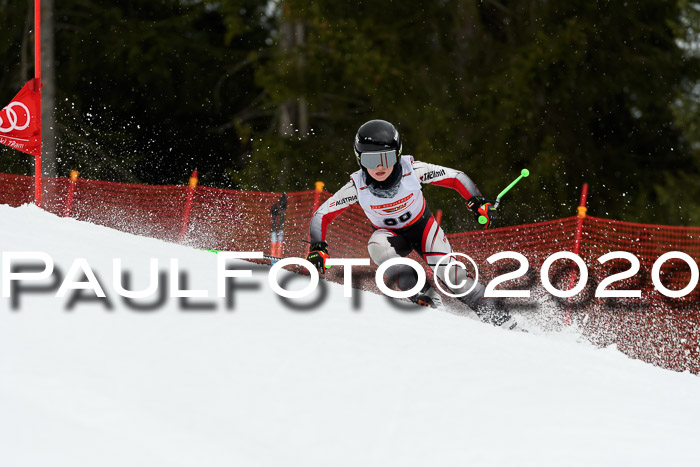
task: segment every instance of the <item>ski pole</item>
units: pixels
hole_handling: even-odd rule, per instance
[[[503,196],[512,188],[523,178],[529,176],[529,169],[522,169],[520,176],[511,183],[498,195],[494,204],[494,209],[497,209],[500,202],[501,197]],[[488,221],[487,217],[483,215],[479,217],[478,222],[483,225],[487,223]]]
[[[274,262],[279,261],[286,258],[277,256],[263,254],[261,259],[266,259]],[[229,252],[229,250],[203,249],[201,251],[211,252],[212,253]]]
[[[262,259],[265,259],[273,261],[278,261],[284,259],[284,258],[276,256],[270,255],[264,255],[266,254],[262,255]],[[201,249],[201,251],[204,251],[214,253],[227,252],[231,252],[228,250],[206,249]]]

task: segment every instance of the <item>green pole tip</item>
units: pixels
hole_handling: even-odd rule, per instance
[[[528,169],[522,169],[521,174],[524,177],[528,177],[530,173]]]
[[[480,216],[478,219],[478,222],[483,225],[487,223],[488,219],[484,216]]]

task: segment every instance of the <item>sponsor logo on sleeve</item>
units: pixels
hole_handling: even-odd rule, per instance
[[[331,208],[340,206],[351,203],[355,201],[357,201],[357,195],[352,195],[354,196],[349,196],[341,199],[337,201],[331,202],[329,205]]]
[[[441,169],[439,170],[433,170],[427,173],[421,177],[422,182],[423,181],[427,181],[431,180],[435,178],[441,177],[446,175],[446,173],[445,169]]]

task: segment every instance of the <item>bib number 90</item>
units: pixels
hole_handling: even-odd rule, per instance
[[[384,219],[384,221],[385,225],[390,226],[395,226],[399,224],[397,223],[404,223],[408,221],[412,216],[411,212],[410,211],[403,214],[397,218],[388,218]]]

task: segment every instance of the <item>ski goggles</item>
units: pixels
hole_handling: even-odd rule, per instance
[[[386,168],[394,166],[397,161],[397,150],[390,150],[392,151],[372,152],[362,152],[358,157],[362,166],[368,169],[374,170],[381,165]]]

